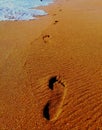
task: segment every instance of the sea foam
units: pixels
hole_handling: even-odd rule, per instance
[[[0,21],[7,21],[11,20],[9,21],[22,20],[27,20],[36,19],[36,16],[40,16],[48,14],[46,13],[48,12],[42,11],[44,10],[35,9],[33,8],[40,6],[45,6],[53,2],[52,0],[41,0],[43,1],[37,0],[0,0]]]

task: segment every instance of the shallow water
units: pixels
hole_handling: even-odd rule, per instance
[[[0,0],[0,21],[7,21],[11,20],[9,21],[20,20],[27,20],[36,19],[36,16],[44,15],[48,14],[45,11],[36,9],[32,9],[32,8],[40,6],[45,6],[53,2],[53,0],[41,0],[43,1],[37,0]]]

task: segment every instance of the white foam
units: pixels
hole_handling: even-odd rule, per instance
[[[48,3],[52,3],[52,0],[43,0],[42,2],[39,0],[0,0],[0,21],[4,21],[8,20],[12,21],[19,20],[27,20],[36,19],[36,16],[44,15],[48,14],[45,11],[36,9],[31,9],[38,6],[44,6],[50,4]]]

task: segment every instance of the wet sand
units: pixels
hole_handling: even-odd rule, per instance
[[[102,130],[102,16],[101,18],[102,10],[102,2],[99,0],[95,0],[91,1],[87,0],[69,0],[59,0],[54,4],[47,7],[43,7],[46,11],[50,12],[48,16],[40,17],[40,19],[32,21],[20,22],[0,22],[0,130],[68,130]]]

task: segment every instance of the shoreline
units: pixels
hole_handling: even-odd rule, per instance
[[[102,113],[101,109],[102,103],[102,58],[102,44],[101,46],[102,38],[102,18],[100,17],[102,13],[102,7],[101,9],[102,2],[99,0],[90,1],[86,0],[81,1],[79,0],[73,1],[75,0],[68,1],[64,0],[60,0],[55,3],[45,7],[38,7],[50,13],[46,16],[41,17],[37,20],[14,22],[8,22],[0,23],[0,91],[0,97],[1,95],[0,104],[0,129],[7,130],[11,129],[16,130],[63,130],[76,130],[80,129],[84,130],[88,129],[91,130],[102,129]]]
[[[47,1],[40,1],[36,2],[36,1],[26,3],[22,0],[21,4],[20,2],[15,3],[17,2],[9,3],[9,1],[7,6],[6,3],[2,1],[0,3],[1,3],[0,10],[0,21],[8,21],[6,22],[11,21],[11,22],[14,21],[27,21],[36,19],[36,16],[41,16],[48,15],[46,14],[48,13],[43,10],[38,10],[37,7],[46,6],[51,5],[49,4],[53,3],[53,0]],[[11,5],[13,6],[9,7],[11,3]],[[2,5],[5,4],[5,6]]]

